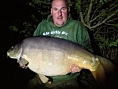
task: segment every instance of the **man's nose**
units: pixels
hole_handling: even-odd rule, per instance
[[[60,10],[58,10],[58,15],[62,15],[62,11]]]

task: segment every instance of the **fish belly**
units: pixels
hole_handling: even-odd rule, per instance
[[[33,71],[37,73],[43,74],[47,76],[51,76],[64,75],[68,73],[69,73],[70,65],[70,63],[66,54],[61,52],[62,51],[59,51],[55,50],[57,51],[52,50],[54,51],[46,50],[38,50],[36,51],[35,49],[35,53],[32,49],[32,53],[29,54],[31,55],[26,54],[28,55],[26,57],[24,53],[24,56],[27,61],[29,61],[29,63],[28,67]],[[27,53],[29,53],[27,52],[25,52]]]
[[[81,69],[89,69],[91,71],[95,71],[97,68],[99,64],[99,60],[91,53],[81,48],[78,44],[69,41],[61,40],[63,39],[51,38],[45,38],[45,37],[41,39],[40,37],[38,38],[37,36],[37,39],[33,38],[28,40],[26,39],[22,45],[23,53],[24,57],[29,63],[29,65],[28,65],[31,70],[37,73],[41,73],[48,75],[63,75],[68,73],[70,68],[70,65],[74,64],[78,65]]]

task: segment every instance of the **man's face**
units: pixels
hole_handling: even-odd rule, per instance
[[[63,25],[67,20],[69,11],[70,11],[70,10],[69,6],[68,8],[64,0],[54,0],[52,3],[51,14],[55,25],[59,27]]]

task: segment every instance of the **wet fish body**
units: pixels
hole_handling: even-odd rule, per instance
[[[42,36],[40,37],[30,37],[25,39],[19,43],[13,46],[7,51],[7,55],[11,58],[16,59],[19,61],[20,66],[24,66],[27,64],[28,68],[38,74],[43,83],[46,83],[48,80],[49,79],[45,76],[53,76],[64,75],[69,73],[70,67],[73,64],[75,64],[79,66],[80,68],[85,69],[89,69],[93,74],[93,76],[101,81],[103,80],[103,77],[100,78],[101,75],[99,76],[97,72],[101,72],[100,74],[105,74],[107,70],[109,71],[113,69],[114,67],[114,65],[108,60],[102,57],[95,55],[92,53],[86,50],[78,44],[75,43],[70,41],[58,38]],[[99,77],[99,78],[97,77],[98,75]]]

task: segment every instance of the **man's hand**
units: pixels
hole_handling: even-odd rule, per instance
[[[81,68],[78,68],[80,67],[74,64],[70,66],[70,72],[73,73],[80,72],[81,70]]]

